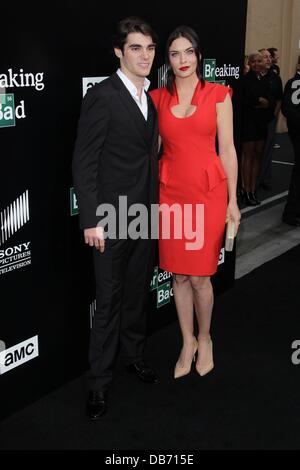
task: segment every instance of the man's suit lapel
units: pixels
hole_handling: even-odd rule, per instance
[[[138,131],[139,135],[141,135],[147,143],[147,123],[141,111],[125,86],[119,77],[116,73],[111,76],[112,83],[119,91],[120,98],[128,114],[133,121]]]
[[[147,131],[148,129],[148,142],[152,150],[151,154],[154,159],[157,157],[156,152],[152,151],[157,147],[158,141],[158,125],[157,112],[152,100],[149,94],[147,92],[148,104],[148,122],[149,120]]]
[[[149,117],[151,112],[152,116],[151,122],[152,120],[151,131],[152,135],[150,136],[152,137],[149,142],[152,148],[157,145],[158,137],[158,125],[157,112],[152,100],[149,94],[147,92],[148,106],[148,115]]]

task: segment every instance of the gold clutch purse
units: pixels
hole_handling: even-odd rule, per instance
[[[232,219],[228,219],[226,226],[225,243],[225,250],[227,251],[231,251],[233,250],[235,234],[235,224],[233,220]]]

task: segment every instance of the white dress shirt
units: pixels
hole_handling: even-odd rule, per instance
[[[147,120],[148,114],[148,105],[146,92],[148,89],[150,85],[150,81],[145,77],[143,90],[141,96],[141,101],[139,98],[136,87],[131,81],[121,70],[122,69],[118,69],[117,72],[118,75],[124,84],[136,103],[141,111],[145,119],[146,120]]]

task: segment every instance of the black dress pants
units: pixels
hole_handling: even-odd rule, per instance
[[[146,336],[146,314],[149,298],[149,291],[154,259],[154,243],[151,239],[145,240],[141,239],[111,240],[107,239],[104,254],[94,249],[94,262],[96,285],[96,310],[90,335],[89,359],[90,363],[90,370],[88,375],[90,389],[106,391],[112,381],[114,364],[120,344],[123,358],[127,365],[143,359]]]

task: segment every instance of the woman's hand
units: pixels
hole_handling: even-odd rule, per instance
[[[226,218],[226,222],[230,219],[234,221],[235,225],[235,237],[236,235],[240,224],[241,216],[240,211],[236,200],[234,201],[229,201],[229,203],[227,209]]]

